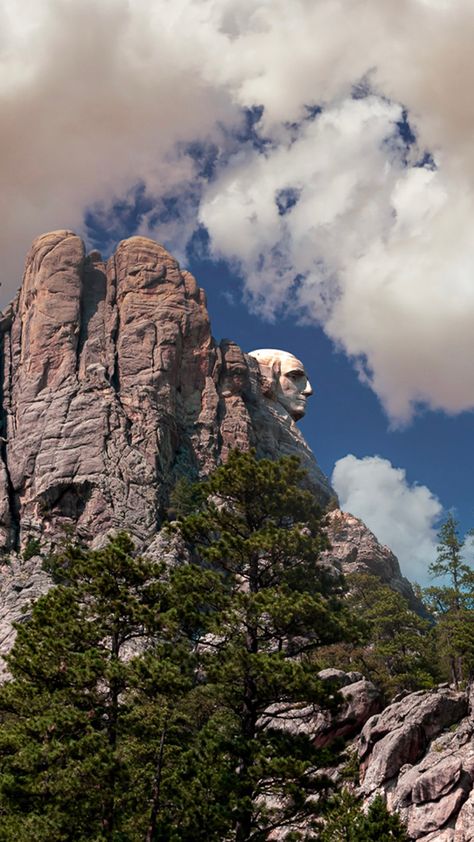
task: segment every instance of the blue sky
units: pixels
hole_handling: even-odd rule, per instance
[[[426,570],[435,553],[436,531],[448,510],[453,510],[460,523],[460,530],[465,533],[474,523],[474,496],[473,491],[474,453],[470,444],[474,426],[473,412],[463,412],[452,416],[420,407],[410,423],[399,426],[392,424],[373,390],[361,381],[351,361],[316,325],[302,323],[293,315],[280,314],[271,320],[255,313],[245,300],[243,283],[237,271],[226,261],[212,259],[202,246],[208,239],[201,236],[199,247],[192,243],[182,261],[206,291],[213,332],[215,339],[231,338],[247,351],[262,347],[276,347],[291,351],[305,363],[314,391],[308,405],[308,411],[300,426],[325,473],[331,478],[336,463],[351,454],[359,460],[376,457],[385,462],[385,473],[380,477],[377,472],[359,473],[345,490],[357,512],[380,537],[399,553],[404,572],[415,581],[428,582]],[[124,201],[124,208],[112,212],[116,227],[114,236],[110,238],[110,227],[101,223],[92,210],[87,211],[87,230],[89,246],[101,248],[106,256],[119,239],[133,235],[140,226],[140,211],[148,205],[139,189],[138,211]],[[429,489],[431,505],[422,508],[414,522],[409,516],[414,507],[413,492],[423,486]],[[405,494],[401,500],[387,500],[394,491]],[[412,558],[412,541],[418,539],[421,546],[414,549]],[[401,469],[404,477],[395,476]]]
[[[34,236],[49,230],[71,228],[108,254],[120,239],[136,232],[162,241],[206,288],[215,337],[230,336],[246,350],[268,346],[292,351],[305,362],[316,392],[301,426],[323,469],[334,477],[342,501],[398,553],[405,573],[420,580],[434,555],[439,518],[453,507],[465,530],[474,524],[474,504],[471,477],[474,394],[474,241],[473,56],[474,14],[471,0],[249,0],[38,0],[0,0],[0,181],[0,244],[3,306],[19,286],[24,256]]]

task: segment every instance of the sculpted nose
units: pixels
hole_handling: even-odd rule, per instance
[[[303,395],[308,396],[312,395],[313,393],[313,389],[311,385],[309,379],[306,384],[305,388],[303,391]]]

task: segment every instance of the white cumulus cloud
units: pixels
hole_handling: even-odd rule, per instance
[[[374,533],[380,541],[390,547],[398,558],[403,574],[413,581],[417,581],[425,585],[431,582],[428,573],[428,565],[436,559],[437,532],[438,524],[443,508],[438,498],[425,485],[411,484],[407,481],[405,470],[393,467],[389,460],[376,456],[359,459],[351,454],[336,462],[332,478],[333,485],[340,499],[341,508],[362,519]]]
[[[187,242],[199,223],[207,228],[213,253],[239,265],[250,305],[270,317],[291,306],[305,320],[318,323],[355,364],[361,376],[378,395],[394,425],[408,423],[419,404],[453,413],[474,408],[474,282],[474,243],[471,232],[474,204],[474,50],[474,7],[471,0],[243,0],[47,0],[0,0],[0,254],[4,304],[18,285],[22,258],[33,236],[51,228],[72,227],[85,232],[84,213],[96,204],[104,207],[103,223],[115,228],[106,211],[141,184],[153,206],[141,215],[140,232],[154,235],[183,255]],[[197,143],[215,150],[213,176],[201,169],[189,149]],[[242,141],[245,109],[261,115],[254,128],[261,142]],[[180,217],[155,213],[171,195]]]

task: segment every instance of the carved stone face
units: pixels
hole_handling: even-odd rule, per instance
[[[249,356],[254,357],[258,362],[263,374],[272,378],[273,382],[273,396],[287,411],[294,420],[299,420],[305,415],[307,397],[314,393],[303,365],[299,360],[290,353],[274,349],[261,349],[250,352]]]

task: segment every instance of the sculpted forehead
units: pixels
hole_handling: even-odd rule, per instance
[[[276,349],[260,349],[249,352],[249,356],[254,357],[260,364],[271,367],[278,362],[280,371],[284,374],[290,371],[297,370],[305,371],[303,363],[299,360],[291,353]]]
[[[262,378],[262,390],[266,397],[275,401],[282,406],[295,421],[299,420],[305,415],[307,399],[313,392],[303,364],[291,353],[276,349],[258,349],[248,354],[257,360]]]

